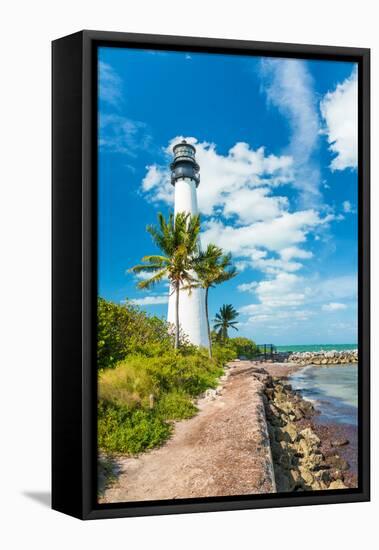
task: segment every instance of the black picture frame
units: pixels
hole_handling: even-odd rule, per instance
[[[81,519],[89,519],[228,510],[368,501],[370,497],[370,49],[357,48],[258,42],[250,41],[136,34],[85,30],[52,42],[52,126],[53,238],[52,345],[52,508]],[[202,52],[353,61],[358,63],[359,89],[359,274],[358,278],[359,408],[359,485],[357,489],[330,490],[313,492],[206,498],[119,504],[97,504],[96,493],[97,464],[96,439],[96,316],[97,270],[97,47],[102,45],[135,48],[198,51]]]

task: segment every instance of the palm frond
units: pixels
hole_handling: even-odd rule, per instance
[[[166,277],[167,275],[167,271],[168,270],[164,269],[154,275],[149,279],[141,281],[137,284],[137,287],[141,289],[145,289],[153,287],[156,284],[162,281],[162,279]]]

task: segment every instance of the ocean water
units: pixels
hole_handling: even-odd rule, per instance
[[[293,389],[300,390],[303,397],[313,402],[314,406],[320,413],[319,420],[322,422],[328,422],[357,425],[358,385],[358,364],[350,364],[342,366],[310,366],[300,370],[293,374],[289,379]]]
[[[310,345],[290,345],[276,346],[277,350],[285,352],[288,351],[298,352],[313,351],[329,351],[334,350],[338,351],[349,350],[353,350],[358,348],[358,344],[312,344]]]

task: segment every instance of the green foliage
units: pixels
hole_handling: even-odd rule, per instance
[[[149,395],[157,395],[157,386],[145,368],[146,359],[142,357],[132,357],[128,360],[120,363],[113,369],[107,369],[99,373],[98,382],[98,396],[100,400],[112,402],[116,405],[125,406],[132,408],[145,405],[149,403]]]
[[[174,391],[163,395],[157,405],[157,414],[163,418],[169,420],[177,420],[190,418],[197,412],[197,408],[186,393],[181,391]]]
[[[220,309],[218,313],[216,313],[214,321],[214,329],[217,333],[220,340],[226,340],[228,337],[228,329],[231,328],[238,331],[238,329],[235,325],[239,323],[235,319],[240,315],[231,304],[224,304]]]
[[[208,244],[208,245],[205,251],[199,250],[194,262],[194,267],[201,287],[207,289],[229,280],[237,275],[237,269],[231,265],[231,254],[224,254],[222,249],[213,244]]]
[[[253,340],[245,337],[228,338],[224,340],[219,338],[218,334],[213,331],[211,336],[213,344],[214,356],[223,364],[236,358],[241,358],[252,359],[260,354],[259,348]]]
[[[163,418],[151,411],[137,408],[133,409],[110,402],[100,401],[98,408],[98,442],[99,448],[111,453],[122,453],[135,454],[153,447],[162,443],[169,436],[171,429],[170,425],[165,422]]]
[[[205,353],[200,351],[191,354],[185,355],[173,352],[145,361],[145,368],[152,378],[157,387],[161,388],[162,391],[169,392],[176,389],[181,390],[192,396],[196,396],[210,387],[214,387],[217,383],[217,378],[222,374],[222,370],[216,362],[210,360]]]
[[[255,342],[249,338],[241,337],[236,337],[228,339],[228,346],[235,350],[236,356],[241,358],[243,357],[247,359],[251,359],[255,357],[255,356],[259,354],[259,349]]]
[[[216,340],[213,344],[213,359],[217,361],[218,364],[225,364],[230,361],[237,358],[237,354],[235,349],[233,346],[229,345],[229,341],[224,342],[220,342]]]
[[[172,338],[169,334],[168,325],[165,321],[153,316],[149,316],[130,304],[120,305],[98,298],[98,319],[97,360],[98,368],[102,369],[113,366],[129,354],[133,353],[152,354],[159,355],[165,349],[169,349],[172,345]]]

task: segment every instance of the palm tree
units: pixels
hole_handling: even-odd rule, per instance
[[[209,244],[204,252],[199,250],[198,255],[195,261],[195,269],[199,282],[199,286],[205,289],[205,305],[207,325],[209,344],[209,357],[212,357],[211,331],[210,328],[208,308],[208,301],[209,289],[217,285],[227,281],[236,276],[237,272],[236,268],[231,266],[231,254],[224,254],[221,248],[213,244]]]
[[[176,294],[175,309],[175,349],[178,349],[180,329],[179,322],[179,294],[181,287],[185,286],[189,291],[193,288],[195,280],[191,272],[193,263],[193,258],[197,249],[198,237],[200,230],[200,215],[193,216],[183,212],[176,215],[170,214],[167,222],[161,213],[158,214],[158,227],[149,225],[147,229],[158,248],[162,251],[164,255],[150,255],[142,257],[142,264],[130,268],[133,273],[148,272],[153,274],[151,278],[139,282],[137,286],[142,289],[150,288],[167,277],[173,290]]]
[[[216,315],[214,322],[214,330],[218,331],[218,336],[225,341],[228,337],[228,329],[232,328],[238,331],[238,329],[235,325],[239,322],[235,321],[239,314],[231,304],[224,304]]]

